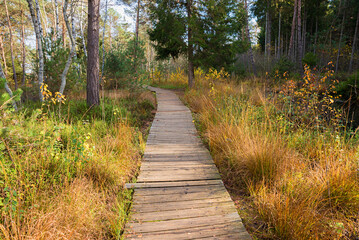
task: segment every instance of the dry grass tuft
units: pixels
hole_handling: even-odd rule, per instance
[[[266,226],[259,232],[251,226],[252,233],[259,239],[355,239],[359,234],[359,180],[358,141],[351,137],[349,141],[338,127],[338,121],[332,121],[333,127],[324,117],[325,111],[313,111],[314,116],[304,115],[297,119],[295,114],[299,114],[306,105],[305,101],[314,99],[317,105],[323,104],[323,100],[313,97],[314,91],[303,90],[305,98],[301,100],[300,95],[280,97],[282,102],[278,103],[277,93],[265,88],[257,79],[236,84],[227,81],[218,74],[214,76],[213,72],[208,74],[201,73],[196,80],[197,87],[186,92],[185,99],[196,114],[199,129],[208,145],[227,185],[236,193],[247,193],[256,214],[252,219],[243,219],[252,226]],[[332,110],[330,94],[324,104]],[[335,113],[336,119],[340,119],[340,111],[333,109],[330,113]],[[314,125],[311,118],[323,119]],[[296,112],[288,111],[296,108]],[[298,124],[299,120],[304,122]]]
[[[109,112],[115,116],[106,120],[94,118],[90,121],[64,121],[48,112],[43,112],[39,109],[33,111],[31,117],[21,113],[7,114],[0,114],[2,126],[8,130],[0,134],[0,239],[6,240],[41,239],[120,239],[127,217],[127,213],[131,199],[131,192],[122,188],[124,183],[132,180],[138,172],[142,152],[144,148],[144,142],[139,128],[132,125],[147,120],[151,113],[152,108],[147,108],[149,102],[154,101],[153,93],[141,93],[139,99],[133,100],[130,95],[124,94],[125,99],[118,101],[118,112]],[[119,116],[121,111],[130,113],[128,118]],[[6,151],[2,151],[4,146]]]

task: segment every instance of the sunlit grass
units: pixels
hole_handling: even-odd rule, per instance
[[[27,110],[15,114],[4,109],[1,114],[0,163],[0,202],[1,206],[0,239],[118,239],[123,229],[126,218],[131,196],[131,192],[123,188],[124,184],[132,180],[138,172],[141,157],[144,147],[144,142],[140,128],[143,122],[150,119],[153,106],[149,106],[153,100],[152,94],[139,93],[135,94],[120,93],[121,98],[114,97],[112,101],[108,100],[105,104],[107,117],[102,117],[103,111],[95,109],[88,110],[82,100],[77,100],[76,104],[68,102],[59,109],[59,103],[46,103],[42,106],[29,105]]]
[[[292,94],[283,95],[271,91],[262,84],[260,79],[251,79],[235,84],[227,78],[213,71],[207,74],[197,70],[196,79],[197,87],[186,92],[185,99],[196,114],[198,125],[227,184],[241,192],[246,191],[250,196],[257,215],[256,219],[265,222],[266,228],[255,235],[260,238],[283,239],[349,239],[359,235],[359,225],[357,221],[359,212],[359,178],[358,143],[353,136],[349,141],[340,122],[342,118],[340,110],[336,110],[333,105],[331,85],[325,81],[330,75],[324,75],[325,79],[319,77],[320,88],[325,90],[317,90],[325,93],[324,97],[316,96],[315,75],[307,70],[305,80],[308,85],[298,85],[299,90],[292,89]],[[285,98],[286,103],[293,104],[289,107],[278,98]]]

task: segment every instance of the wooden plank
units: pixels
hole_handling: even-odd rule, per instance
[[[228,203],[233,204],[233,202],[230,198],[226,199],[222,198],[209,198],[205,199],[195,200],[180,201],[176,202],[156,203],[134,203],[131,210],[134,213],[138,213],[142,212],[145,213],[149,212],[153,213],[157,212],[174,210],[181,211],[187,209],[196,209],[204,207],[218,206],[223,204],[227,204]]]
[[[138,196],[134,195],[134,201],[137,203],[157,203],[174,202],[188,200],[195,200],[213,198],[223,198],[223,200],[225,200],[230,199],[230,198],[227,192],[222,189],[220,190],[214,190],[207,192],[199,192],[191,193],[181,192],[174,194],[173,193],[170,197],[163,195],[142,196]]]
[[[208,167],[212,166],[215,167],[214,163],[211,161],[200,162],[192,161],[187,161],[175,162],[171,161],[161,162],[152,162],[146,161],[142,163],[141,168],[158,168],[162,166],[165,167],[194,167],[192,168],[200,167]]]
[[[181,230],[168,231],[164,231],[155,233],[143,233],[138,235],[134,234],[127,236],[128,239],[133,239],[154,240],[152,239],[161,240],[167,240],[172,239],[170,240],[191,239],[216,239],[217,236],[221,240],[224,234],[231,238],[228,239],[238,239],[248,240],[251,238],[245,238],[244,234],[240,234],[244,231],[239,227],[240,223],[236,222],[230,222],[232,223],[218,224],[214,224],[210,226],[198,227]],[[230,236],[236,236],[237,238],[232,238]],[[244,238],[239,238],[238,237],[242,235]]]
[[[185,161],[189,162],[190,161],[194,163],[199,163],[197,162],[205,163],[210,162],[208,163],[213,163],[213,160],[206,155],[207,154],[199,155],[195,155],[191,154],[185,155],[186,154],[170,156],[167,154],[162,155],[164,156],[149,157],[147,156],[143,158],[143,162],[171,162],[180,161],[184,162]]]
[[[217,169],[216,169],[212,167],[210,168],[202,168],[192,169],[176,168],[178,169],[172,168],[167,168],[167,171],[149,170],[141,172],[139,179],[144,178],[164,179],[168,181],[172,181],[172,179],[182,178],[187,176],[197,180],[202,179],[219,179],[220,177]],[[139,182],[142,180],[138,180]]]
[[[187,186],[183,187],[183,186],[178,187],[164,188],[154,188],[136,189],[135,192],[136,196],[160,195],[171,195],[179,192],[188,193],[202,192],[218,190],[223,190],[223,184],[218,184],[216,185],[193,186]]]
[[[163,182],[143,183],[129,183],[125,184],[125,188],[129,189],[134,188],[134,189],[147,188],[157,188],[162,187],[166,188],[169,187],[188,186],[193,186],[212,185],[223,184],[222,180],[201,180],[199,181],[187,181],[167,182]]]
[[[162,175],[154,175],[156,174],[151,175],[147,175],[143,176],[141,174],[138,178],[138,182],[157,182],[176,181],[189,181],[208,180],[213,180],[220,179],[220,175],[218,173],[212,174],[203,173],[195,175],[191,174],[187,174],[175,175],[175,173],[172,174],[168,173],[170,174]]]
[[[140,212],[136,213],[131,216],[131,221],[136,222],[159,221],[165,221],[179,219],[199,217],[206,216],[210,216],[222,214],[227,214],[237,212],[235,208],[233,203],[229,202],[220,205],[201,208],[184,209],[180,211],[176,210],[165,211],[157,212],[155,215],[153,212],[147,213]]]
[[[168,165],[164,164],[163,166],[157,166],[159,165],[153,166],[141,166],[141,171],[144,172],[150,171],[155,172],[159,172],[168,171],[172,172],[173,171],[188,171],[186,172],[193,171],[205,171],[210,170],[208,171],[214,170],[212,171],[217,171],[217,170],[214,164],[210,164],[204,165],[206,164],[189,165],[185,166],[180,164],[175,166]]]
[[[220,235],[209,237],[199,238],[195,238],[198,239],[215,240],[252,240],[252,239],[246,230],[242,230],[244,231],[240,231],[239,233],[229,232],[229,234]]]
[[[157,157],[153,157],[151,158],[147,157],[143,159],[143,162],[165,162],[171,162],[180,161],[182,162],[187,161],[191,161],[194,163],[196,163],[201,162],[202,164],[207,162],[212,163],[213,163],[213,160],[209,158],[205,155],[201,156],[194,156],[188,155],[190,156],[174,156],[170,157],[170,156]]]
[[[137,223],[129,223],[129,228],[132,233],[147,233],[164,231],[173,230],[177,230],[191,228],[196,227],[209,226],[214,224],[223,224],[233,222],[240,222],[240,217],[239,219],[238,213],[232,213],[228,214],[211,216],[207,216],[195,218],[183,219],[164,221],[151,222]]]

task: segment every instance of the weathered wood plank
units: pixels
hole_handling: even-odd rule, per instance
[[[170,187],[187,186],[193,186],[212,185],[223,184],[222,180],[200,180],[198,181],[187,181],[167,182],[159,182],[139,183],[129,183],[125,184],[125,188],[131,189],[132,188],[136,189],[147,188],[157,188],[161,187],[166,188]]]
[[[229,202],[220,205],[201,208],[184,209],[180,211],[176,210],[156,212],[158,213],[154,214],[153,212],[147,213],[140,212],[136,213],[131,216],[131,221],[135,222],[158,221],[165,221],[170,220],[190,218],[206,216],[210,216],[223,214],[227,214],[236,212],[236,210],[233,203]]]
[[[223,192],[223,184],[218,184],[216,185],[193,186],[189,186],[183,187],[184,186],[179,187],[163,188],[153,188],[137,189],[136,191],[136,195],[139,196],[145,196],[152,195],[150,196],[157,195],[170,195],[178,193],[191,193],[202,192],[218,190],[218,191],[222,190]]]
[[[215,167],[214,163],[209,161],[205,162],[186,161],[175,162],[171,161],[165,162],[153,162],[145,161],[143,162],[142,163],[141,168],[149,168],[174,167],[172,168],[179,167],[190,167],[194,168],[201,167]]]
[[[210,226],[198,227],[181,230],[164,231],[155,233],[143,233],[138,235],[134,234],[128,236],[129,239],[133,239],[154,240],[152,239],[161,240],[167,240],[172,239],[170,240],[189,239],[225,239],[222,235],[230,236],[234,236],[238,238],[233,238],[231,237],[227,239],[239,239],[248,240],[251,238],[245,238],[244,235],[242,239],[237,237],[243,235],[242,232],[243,230],[239,228],[240,223],[236,222],[230,222],[232,223],[218,224],[214,224]]]
[[[206,165],[202,164],[197,164],[199,165],[195,165],[189,166],[190,165],[185,166],[181,165],[177,166],[171,166],[167,165],[161,166],[141,166],[141,172],[159,172],[170,171],[168,172],[177,171],[188,171],[186,172],[195,171],[217,171],[214,165],[209,165],[211,164]]]
[[[171,197],[170,197],[163,195],[141,196],[136,197],[136,192],[134,196],[134,200],[138,203],[158,203],[173,202],[187,200],[194,200],[212,198],[222,198],[225,200],[230,199],[228,193],[222,189],[220,190],[216,189],[208,192],[204,192],[186,193],[185,191],[172,194]]]
[[[208,199],[192,200],[173,202],[159,203],[134,203],[132,207],[132,209],[133,213],[137,213],[141,212],[145,213],[150,212],[156,214],[158,214],[154,212],[168,211],[173,210],[181,211],[187,209],[196,209],[204,207],[218,206],[223,204],[227,204],[228,203],[233,204],[233,201],[231,199],[217,198],[212,198]]]
[[[220,179],[220,176],[217,170],[212,168],[206,168],[208,169],[202,168],[204,169],[193,169],[187,170],[181,169],[177,170],[173,169],[169,169],[166,171],[159,171],[151,170],[143,171],[138,179],[139,182],[144,181],[171,181],[185,179],[189,180],[194,179],[192,180],[213,179]]]
[[[221,215],[207,216],[195,218],[182,219],[165,221],[134,223],[130,222],[129,225],[132,233],[145,233],[165,231],[172,230],[177,230],[191,228],[195,227],[210,226],[214,224],[221,224],[233,222],[240,222],[239,217],[237,212],[232,213]]]
[[[187,181],[206,180],[211,180],[220,179],[220,177],[218,173],[214,174],[200,173],[195,175],[191,174],[187,174],[175,175],[175,171],[173,174],[159,175],[144,175],[143,177],[141,174],[138,178],[138,182],[155,182],[174,181]]]

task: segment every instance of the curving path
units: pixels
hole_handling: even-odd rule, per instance
[[[244,227],[232,201],[222,182],[217,169],[208,151],[203,145],[196,131],[190,110],[183,104],[172,91],[149,87],[156,92],[158,106],[156,115],[149,134],[139,177],[136,184],[126,184],[126,188],[135,188],[130,222],[127,223],[125,231],[125,239],[171,240],[184,239],[231,239],[246,240],[251,238]]]

